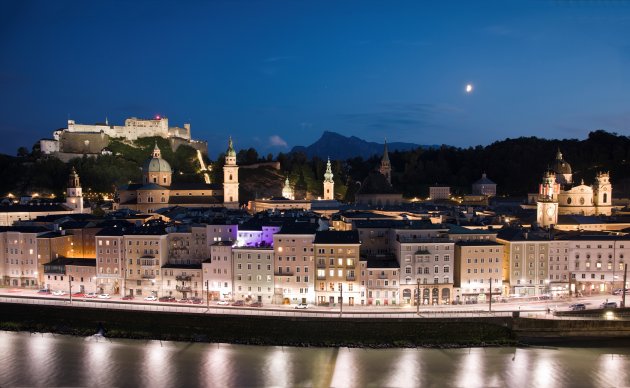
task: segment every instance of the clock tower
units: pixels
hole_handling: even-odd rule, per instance
[[[549,227],[558,223],[558,205],[556,189],[556,177],[553,172],[547,171],[543,177],[537,202],[537,222],[540,227]]]
[[[231,137],[229,139],[228,147],[225,158],[225,164],[223,168],[224,176],[223,190],[224,200],[224,206],[228,208],[239,208],[239,193],[238,170],[239,168],[236,161],[236,154]]]

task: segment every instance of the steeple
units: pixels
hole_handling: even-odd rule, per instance
[[[236,153],[234,149],[232,140],[230,135],[228,145],[228,150],[227,148],[226,154],[227,156],[231,156],[235,157],[236,155]]]
[[[383,156],[380,165],[379,172],[386,177],[386,178],[391,185],[391,166],[388,154],[387,140],[385,139]]]
[[[153,158],[161,158],[161,151],[158,146],[156,140],[155,144],[152,155],[153,155]]]
[[[334,200],[334,185],[332,169],[329,157],[327,163],[326,171],[324,175],[324,183],[323,181],[324,189],[324,200]]]
[[[326,171],[324,175],[324,182],[333,182],[333,174],[332,172],[330,159],[328,158],[327,164]]]
[[[67,188],[79,188],[80,184],[79,177],[76,171],[74,165],[69,176],[68,184]]]

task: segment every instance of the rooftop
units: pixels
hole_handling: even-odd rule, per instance
[[[316,232],[315,237],[314,244],[360,244],[359,236],[358,231],[354,230],[352,231],[320,231]]]

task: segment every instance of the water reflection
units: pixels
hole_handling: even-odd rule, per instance
[[[529,387],[562,386],[630,386],[630,349],[541,348],[435,349],[370,349],[266,347],[217,344],[197,344],[170,342],[119,340],[86,340],[76,337],[0,332],[0,386],[61,386],[178,387],[199,386],[222,387],[263,386],[330,386],[340,387],[389,386],[400,387],[415,386],[464,387],[487,386]]]

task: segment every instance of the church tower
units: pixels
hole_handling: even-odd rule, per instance
[[[609,172],[598,172],[596,178],[594,188],[594,204],[596,208],[596,214],[611,215],[612,187],[610,181]]]
[[[238,171],[238,167],[236,161],[236,153],[233,147],[233,143],[231,137],[229,139],[228,147],[225,158],[225,164],[223,168],[224,176],[223,192],[224,198],[224,207],[239,208],[239,194]]]
[[[294,191],[290,184],[289,178],[287,177],[283,188],[282,191],[282,197],[283,197],[290,200],[294,200],[295,198]]]
[[[327,164],[326,171],[324,175],[324,200],[334,200],[334,185],[333,176],[330,159],[328,158]]]
[[[379,170],[381,174],[385,176],[389,183],[391,184],[391,166],[388,154],[387,142],[385,138],[384,149],[384,151]]]
[[[556,176],[555,172],[547,171],[544,175],[540,187],[539,196],[537,202],[537,222],[540,227],[547,227],[558,224],[558,208],[557,193],[554,191],[557,189]]]
[[[82,189],[80,185],[79,177],[74,167],[73,167],[70,174],[68,182],[67,192],[66,199],[66,206],[67,206],[75,211],[75,213],[83,213],[83,204]]]

